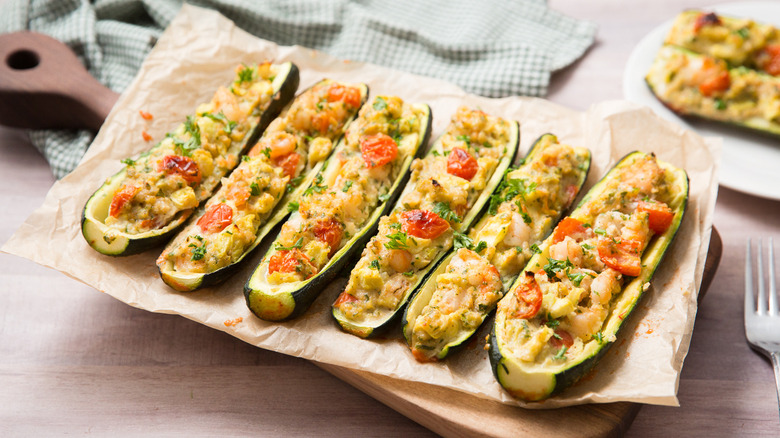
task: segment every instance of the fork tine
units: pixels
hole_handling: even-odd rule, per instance
[[[753,314],[756,310],[754,299],[753,273],[751,239],[748,239],[746,247],[745,270],[745,286],[744,309],[745,321],[749,315]]]
[[[762,245],[762,241],[759,239],[757,243],[757,281],[758,285],[757,302],[757,315],[765,315],[767,312],[767,298],[766,294],[763,267]]]
[[[769,296],[769,315],[778,315],[778,307],[775,274],[775,265],[773,243],[772,236],[769,240],[768,256]]]

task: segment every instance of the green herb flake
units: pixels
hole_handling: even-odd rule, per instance
[[[245,65],[244,64],[244,68],[241,69],[238,73],[238,77],[236,81],[237,83],[250,82],[253,80],[254,74],[254,69]]]
[[[350,188],[353,185],[353,181],[348,181],[350,180],[346,181],[342,189],[341,188],[342,192],[346,193]]]
[[[568,260],[557,260],[549,257],[547,264],[542,268],[550,279],[556,277],[558,272],[565,272],[569,269],[573,268],[573,264]]]
[[[302,248],[303,244],[303,237],[300,237],[292,246],[286,247],[283,246],[279,244],[276,245],[275,248],[276,251],[282,251]]]
[[[487,243],[484,241],[480,241],[473,250],[478,253],[479,253],[487,248]]]
[[[449,222],[460,223],[461,220],[457,214],[451,209],[449,204],[441,201],[434,202],[433,212],[443,219]]]
[[[454,240],[454,247],[456,250],[462,248],[472,249],[474,245],[473,240],[465,234],[455,231],[453,236]]]
[[[399,231],[385,236],[390,240],[383,245],[388,249],[404,249],[408,248],[407,239],[407,234],[402,231]]]
[[[593,337],[599,344],[603,344],[605,340],[602,332],[598,332],[594,334]]]
[[[292,201],[287,204],[287,208],[288,212],[292,213],[293,212],[298,211],[299,207],[299,203],[294,201]]]
[[[561,360],[565,359],[565,355],[568,348],[568,347],[565,346],[561,348],[553,358],[555,360]]]
[[[241,158],[241,159],[243,162],[247,162],[251,161],[251,158],[247,155],[243,155]]]
[[[323,180],[322,174],[318,174],[315,179],[312,185],[305,190],[302,196],[308,196],[312,194],[312,193],[316,193],[320,194],[324,192],[328,187],[322,184]]]
[[[252,196],[257,196],[261,194],[262,193],[260,187],[256,184],[258,183],[253,182],[250,186],[250,192]]]
[[[206,244],[205,242],[200,246],[195,248],[192,252],[192,256],[191,260],[194,261],[198,261],[204,258],[204,257],[206,253]]]
[[[740,37],[744,39],[748,39],[749,37],[749,31],[747,28],[743,27],[735,31],[735,33],[739,35]]]
[[[369,265],[369,268],[376,270],[380,270],[380,264],[378,259],[375,259],[371,261]]]
[[[714,103],[715,109],[721,111],[726,109],[727,108],[727,104],[723,100],[719,98],[715,98]]]
[[[131,166],[135,164],[135,160],[134,160],[130,158],[126,158],[120,161],[122,163],[128,166]]]
[[[387,102],[383,97],[379,96],[374,100],[373,107],[373,109],[377,111],[382,111],[386,109],[387,107]]]

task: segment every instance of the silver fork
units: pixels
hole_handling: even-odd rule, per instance
[[[777,389],[778,402],[780,406],[780,315],[778,311],[778,300],[774,268],[774,254],[772,238],[770,236],[768,252],[768,272],[769,286],[768,295],[765,286],[762,258],[761,240],[757,242],[758,252],[756,277],[758,286],[757,291],[757,298],[754,298],[754,280],[752,260],[751,242],[749,238],[747,242],[745,270],[745,288],[744,315],[746,336],[749,343],[756,349],[768,356],[771,360],[773,365]]]

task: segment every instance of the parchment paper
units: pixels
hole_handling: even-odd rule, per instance
[[[343,61],[300,47],[280,47],[247,34],[216,12],[185,5],[148,57],[133,83],[118,101],[79,167],[52,187],[41,207],[33,213],[1,250],[15,254],[60,271],[130,305],[153,312],[177,314],[228,333],[254,345],[303,358],[461,390],[481,397],[533,408],[546,408],[593,402],[629,401],[677,406],[676,391],[684,357],[688,349],[696,312],[696,298],[708,247],[717,188],[720,141],[697,136],[655,116],[650,110],[624,102],[604,102],[581,114],[540,99],[520,98],[489,99],[466,94],[453,84],[366,64]],[[160,281],[154,261],[162,248],[126,258],[113,258],[99,254],[87,245],[80,232],[80,212],[92,192],[123,166],[119,160],[142,153],[180,123],[201,102],[208,101],[217,87],[231,80],[235,65],[267,60],[296,62],[301,71],[301,89],[323,78],[368,83],[372,94],[395,94],[410,102],[426,102],[433,108],[435,137],[441,134],[459,105],[477,106],[490,114],[521,121],[521,154],[543,133],[554,133],[562,142],[589,147],[594,155],[586,190],[621,157],[632,150],[652,151],[664,160],[686,169],[690,178],[689,207],[676,239],[642,301],[625,324],[620,337],[592,374],[562,395],[542,403],[524,404],[508,396],[494,379],[483,347],[488,328],[484,328],[470,345],[440,364],[417,364],[400,335],[400,328],[380,340],[364,340],[342,332],[330,317],[329,307],[347,280],[339,278],[325,290],[304,316],[286,323],[267,323],[253,316],[246,306],[241,288],[262,254],[258,250],[237,274],[220,286],[192,293],[177,293]],[[155,119],[146,122],[139,114],[139,109],[151,113]],[[152,135],[153,142],[142,141],[143,130]],[[242,321],[232,326],[225,323],[240,317]]]

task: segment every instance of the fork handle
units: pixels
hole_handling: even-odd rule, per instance
[[[777,389],[777,394],[779,410],[780,415],[780,352],[770,352],[769,355],[772,361]]]

